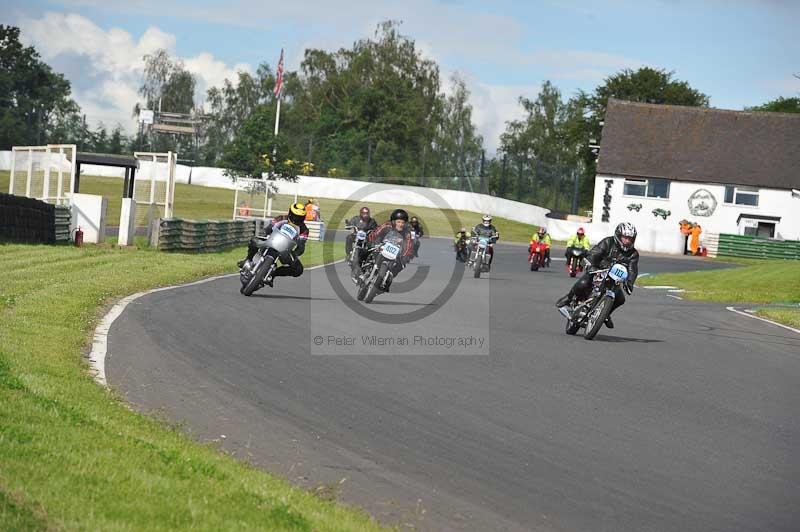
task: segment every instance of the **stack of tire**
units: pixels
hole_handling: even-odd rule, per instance
[[[55,207],[45,202],[30,198],[2,193],[0,193],[0,241],[31,243],[55,243]]]

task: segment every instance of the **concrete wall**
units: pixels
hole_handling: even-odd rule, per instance
[[[650,198],[624,195],[624,177],[597,175],[593,204],[594,220],[590,234],[603,233],[609,234],[618,223],[625,221],[633,223],[638,229],[637,247],[642,250],[669,253],[683,253],[683,239],[679,231],[679,221],[685,219],[700,224],[705,233],[720,233],[741,234],[741,228],[736,224],[740,214],[749,214],[782,217],[776,227],[777,237],[790,240],[800,239],[800,198],[794,197],[790,190],[759,189],[759,207],[724,204],[724,185],[694,183],[675,181],[670,183],[669,199]],[[717,205],[709,217],[690,214],[689,198],[699,189],[705,189],[716,199]],[[607,179],[612,182],[609,192],[611,196],[609,223],[602,223],[603,199]],[[672,212],[666,220],[651,213],[655,208]],[[639,211],[627,209],[630,204],[642,205]]]

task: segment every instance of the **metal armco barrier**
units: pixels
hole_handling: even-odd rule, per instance
[[[212,252],[247,243],[255,233],[255,224],[254,220],[204,221],[198,221],[173,218],[165,219],[160,218],[153,222],[156,226],[152,232],[151,245],[155,247],[160,251],[185,252]]]
[[[709,250],[709,256],[728,256],[751,258],[776,259],[800,260],[800,241],[782,241],[766,239],[757,237],[727,234],[719,234],[716,255],[711,255],[711,242],[706,244]],[[703,241],[707,242],[711,234]]]

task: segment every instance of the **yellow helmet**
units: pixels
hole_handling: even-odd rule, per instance
[[[298,224],[304,221],[305,219],[306,212],[303,204],[298,202],[291,204],[288,213],[288,219],[291,223]]]

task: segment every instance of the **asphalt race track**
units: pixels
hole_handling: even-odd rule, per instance
[[[249,299],[240,295],[236,276],[151,294],[133,302],[111,328],[106,369],[109,383],[139,409],[159,412],[186,427],[199,441],[217,440],[225,450],[311,490],[321,486],[344,502],[361,506],[384,523],[427,530],[709,531],[800,531],[800,334],[726,311],[724,306],[681,301],[656,290],[637,289],[615,316],[616,329],[603,329],[593,343],[563,334],[563,320],[552,304],[571,285],[562,261],[536,274],[528,271],[524,247],[499,244],[492,272],[479,280],[455,266],[449,240],[425,239],[419,259],[368,309],[376,315],[360,315],[363,304],[341,300],[335,286],[354,294],[344,263],[307,272],[301,279],[281,278]],[[641,272],[698,269],[712,264],[688,258],[642,257]]]

